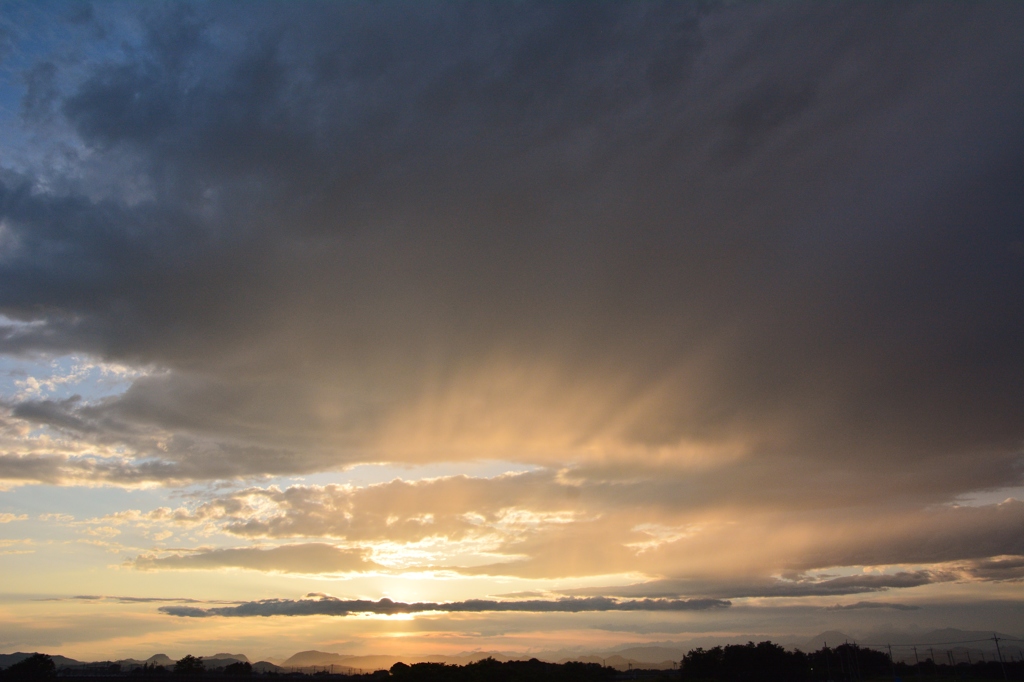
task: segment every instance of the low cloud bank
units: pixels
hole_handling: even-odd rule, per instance
[[[603,611],[682,611],[705,610],[730,607],[732,602],[715,599],[651,599],[620,601],[604,597],[512,601],[470,600],[446,603],[419,602],[415,603],[395,602],[386,598],[375,602],[367,600],[345,600],[325,596],[324,598],[295,600],[275,599],[242,603],[238,606],[203,609],[189,606],[163,606],[159,610],[170,615],[201,618],[219,616],[229,617],[326,615],[339,616],[361,613],[370,613],[388,615],[428,612],[565,612],[569,613]]]
[[[234,568],[272,572],[295,573],[342,573],[372,570],[382,568],[370,559],[365,550],[339,548],[325,543],[306,543],[265,549],[250,547],[207,550],[161,557],[153,555],[142,555],[128,562],[130,566],[142,570],[213,570],[225,568]]]
[[[817,597],[851,595],[914,587],[964,578],[964,573],[938,570],[919,570],[892,574],[843,576],[823,579],[802,578],[794,580],[774,579],[749,582],[721,582],[686,580],[660,580],[619,587],[587,588],[568,590],[562,593],[582,596],[597,590],[623,598],[669,599],[682,594],[703,594],[709,597],[728,599],[776,597]]]
[[[105,601],[125,604],[142,603],[167,602],[194,604],[238,604],[240,601],[224,600],[210,600],[176,597],[145,597],[101,595],[76,595],[65,597],[55,597],[35,599],[34,601],[45,602],[53,602],[76,601],[98,602]]]
[[[838,604],[825,608],[829,611],[840,611],[870,609],[887,609],[907,611],[914,610],[919,610],[919,606],[898,603],[886,602],[879,602],[861,601],[855,603],[843,605]]]

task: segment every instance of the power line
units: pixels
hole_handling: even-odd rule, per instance
[[[892,644],[893,647],[909,647],[920,646],[924,647],[931,646],[940,646],[954,644],[976,643],[993,641],[992,637],[981,639],[940,642],[936,642],[897,644]],[[871,647],[884,648],[891,645],[887,644],[859,644],[863,647]],[[999,636],[1000,641],[1024,641],[1023,639]]]

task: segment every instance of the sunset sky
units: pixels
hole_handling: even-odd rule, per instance
[[[0,652],[43,650],[85,660],[237,651],[255,660],[310,649],[358,654],[520,651],[753,634],[772,636],[950,627],[1022,633],[1024,597],[1024,3],[305,2],[3,2],[0,15]]]

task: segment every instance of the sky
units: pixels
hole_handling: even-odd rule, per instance
[[[357,654],[539,651],[721,636],[914,631],[945,627],[1024,633],[1024,47],[1024,4],[879,2],[89,2],[1,1],[0,17],[0,652],[44,650],[84,660],[233,651],[257,660],[312,649]]]

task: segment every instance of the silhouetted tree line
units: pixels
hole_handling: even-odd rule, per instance
[[[183,678],[214,677],[247,677],[252,676],[253,672],[252,664],[248,662],[235,662],[221,668],[208,671],[203,660],[191,655],[187,655],[177,661],[170,672],[164,666],[152,665],[147,664],[132,671],[132,676],[155,677],[173,675],[174,679]]]
[[[929,659],[917,665],[893,662],[886,653],[860,647],[854,644],[844,644],[834,648],[825,647],[814,652],[789,651],[769,641],[755,644],[719,646],[706,650],[702,648],[691,650],[681,662],[681,675],[683,682],[832,682],[864,682],[870,680],[898,680],[902,682],[966,682],[970,680],[1005,680],[1024,681],[1024,662],[961,663],[954,665],[940,665]]]
[[[563,664],[548,663],[537,660],[499,662],[491,657],[462,666],[439,663],[416,663],[411,665],[396,663],[390,670],[390,675],[397,682],[607,682],[615,678],[618,672],[595,663],[570,662]]]
[[[313,673],[313,677],[343,678],[370,682],[384,678],[395,678],[398,682],[611,682],[619,672],[596,664],[574,663],[558,664],[542,662],[538,660],[501,662],[489,658],[463,666],[435,663],[397,664],[389,671],[379,671],[362,675],[328,674],[324,672]],[[207,669],[202,659],[189,655],[177,661],[171,670],[163,666],[147,664],[123,672],[118,665],[84,668],[66,668],[59,673],[61,678],[88,678],[92,682],[101,682],[106,679],[143,678],[163,678],[168,682],[203,679],[249,677],[254,675],[252,665],[247,662],[233,663],[221,668]],[[43,654],[36,654],[0,672],[0,682],[57,678],[58,672],[51,658]],[[305,678],[310,676],[300,672],[277,673],[269,672],[258,676],[277,678]]]
[[[892,662],[886,653],[849,644],[808,653],[787,650],[767,640],[758,644],[734,645],[692,649],[683,659],[679,672],[641,673],[646,681],[654,674],[664,681],[702,682],[860,682],[893,680],[897,682],[969,682],[977,680],[1008,680],[1024,682],[1024,661],[960,663],[955,665],[937,664],[929,658],[916,665]],[[313,677],[326,677],[364,682],[377,682],[393,677],[395,682],[610,682],[636,677],[637,671],[625,673],[593,663],[548,663],[537,660],[501,662],[488,658],[463,666],[438,663],[395,664],[390,670],[358,675],[314,673]],[[127,677],[163,678],[168,682],[203,679],[249,677],[255,674],[249,662],[239,662],[215,669],[207,669],[202,659],[189,655],[176,662],[172,669],[148,664],[125,672],[117,665],[57,669],[50,656],[36,653],[0,672],[0,682],[16,682],[62,678],[87,678],[92,682],[123,680]],[[258,676],[278,678],[305,678],[310,676],[300,672],[279,673],[269,671]]]
[[[125,671],[120,664],[76,666],[58,670],[50,656],[37,653],[5,669],[0,671],[0,682],[15,682],[61,678],[87,678],[99,682],[105,679],[120,679],[126,677],[165,677],[171,680],[217,677],[247,677],[253,674],[251,662],[236,662],[215,670],[207,670],[202,659],[188,655],[176,662],[172,670],[160,665],[148,664]]]

